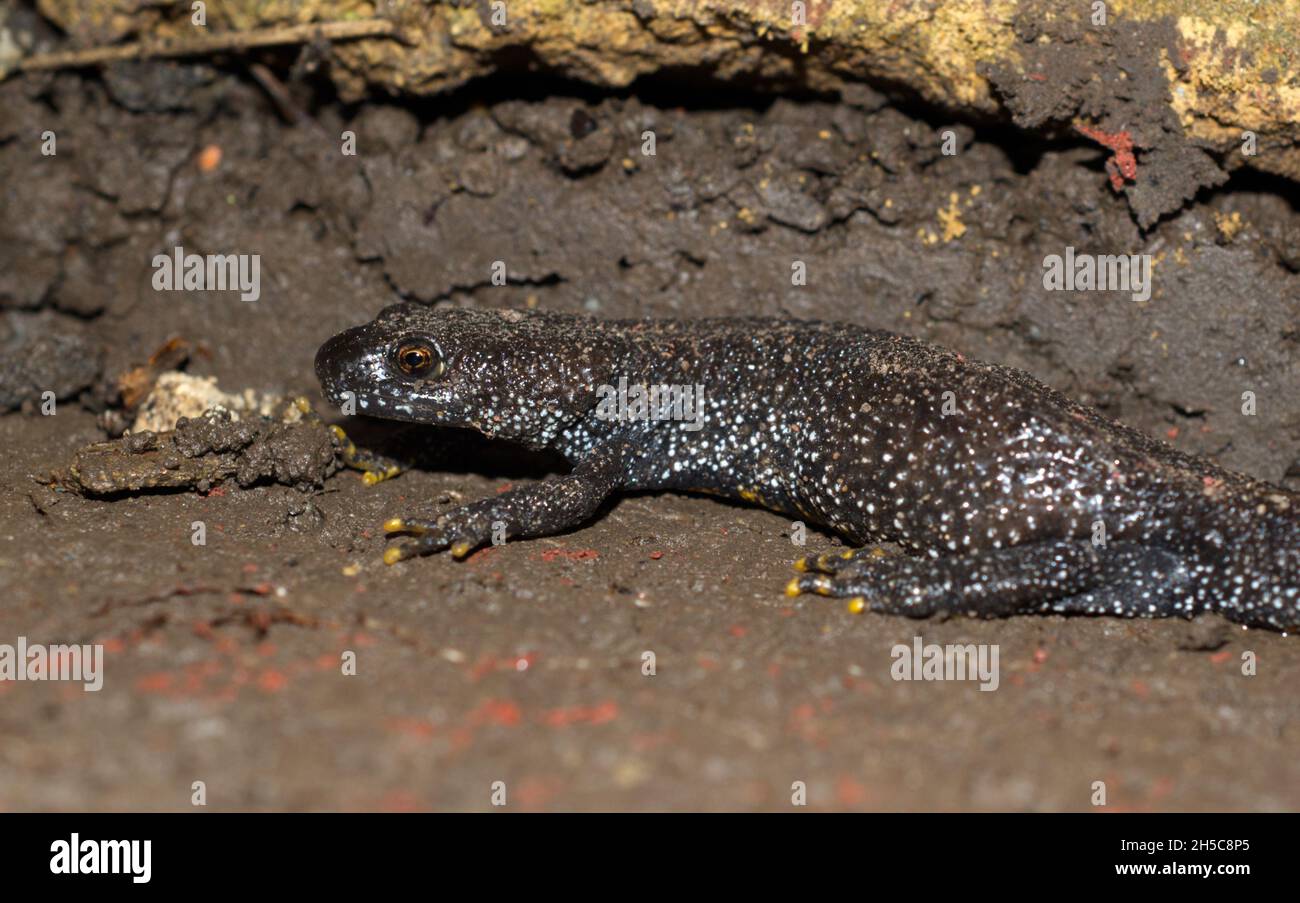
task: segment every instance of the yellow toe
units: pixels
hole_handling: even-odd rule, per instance
[[[800,595],[801,591],[799,587],[799,582],[798,577],[790,581],[785,588],[785,595],[793,597]]]
[[[397,532],[401,532],[405,530],[405,523],[403,519],[398,517],[394,517],[386,520],[383,524],[383,530],[390,533]]]
[[[383,560],[386,565],[392,565],[402,560],[402,549],[396,545],[385,550],[383,556]]]

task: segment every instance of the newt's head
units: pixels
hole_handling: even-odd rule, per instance
[[[329,339],[316,354],[315,369],[326,398],[353,413],[389,419],[474,428],[485,434],[541,447],[549,443],[561,429],[583,415],[593,404],[598,367],[603,351],[595,321],[559,314],[532,311],[431,308],[416,304],[401,304],[386,308],[370,323],[350,329]]]

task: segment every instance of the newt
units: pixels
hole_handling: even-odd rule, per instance
[[[384,531],[410,537],[385,551],[387,564],[446,549],[461,559],[501,530],[512,539],[577,529],[615,492],[635,490],[702,491],[752,503],[829,528],[860,548],[800,559],[786,592],[845,598],[850,608],[921,617],[943,613],[993,617],[1032,612],[1162,618],[1215,612],[1242,624],[1285,630],[1300,628],[1300,495],[1189,455],[1068,398],[1018,369],[971,360],[925,341],[853,325],[768,318],[602,320],[553,312],[444,308],[399,304],[325,342],[314,363],[325,396],[335,405],[353,399],[358,415],[467,428],[534,449],[558,451],[572,466],[571,471],[455,508],[432,521],[392,517]],[[883,558],[871,543],[895,542],[906,554]],[[612,386],[638,398],[609,404]],[[380,479],[396,469],[382,463],[368,467]]]

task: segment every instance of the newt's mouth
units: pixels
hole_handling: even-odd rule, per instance
[[[322,381],[323,394],[328,402],[345,410],[349,414],[364,415],[388,419],[417,421],[422,419],[411,399],[367,391],[353,391],[346,382],[328,382]]]
[[[389,419],[418,421],[422,419],[411,400],[371,393],[352,393],[355,398],[356,413]],[[337,404],[342,404],[341,400],[333,402]]]

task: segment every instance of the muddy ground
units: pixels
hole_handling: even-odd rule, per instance
[[[346,471],[309,490],[274,484],[83,498],[40,482],[84,445],[104,439],[105,385],[177,336],[195,345],[187,372],[215,376],[226,391],[302,392],[365,444],[383,448],[392,430],[328,413],[312,378],[312,356],[323,339],[400,298],[432,304],[545,307],[606,317],[771,314],[849,321],[907,333],[1015,367],[1180,447],[1259,477],[1300,488],[1300,192],[1292,183],[1242,171],[1144,230],[1104,169],[1108,152],[1081,135],[1036,133],[948,114],[860,85],[837,96],[751,94],[740,87],[661,77],[613,94],[525,75],[480,82],[440,100],[342,105],[277,68],[269,81],[239,66],[152,64],[12,79],[0,86],[0,287],[5,361],[0,374],[0,530],[0,641],[104,643],[105,686],[0,682],[0,809],[185,810],[203,780],[210,810],[486,810],[499,780],[513,809],[789,810],[794,782],[804,781],[811,810],[1093,810],[1094,781],[1106,782],[1108,810],[1300,809],[1297,640],[1208,618],[1191,623],[1048,617],[920,622],[846,613],[839,603],[781,595],[795,556],[839,544],[816,531],[800,549],[782,516],[703,498],[659,494],[618,498],[585,530],[479,552],[463,563],[442,556],[383,567],[381,521],[394,514],[433,513],[562,466],[500,448],[479,449],[430,430],[414,438],[438,463],[370,488]],[[1155,291],[1146,303],[1121,292],[1045,292],[1041,261],[1069,246],[1095,253],[1152,253]],[[233,292],[156,292],[151,259],[180,245],[192,252],[261,254],[262,297],[245,303]],[[893,682],[891,647],[923,641],[999,645],[1001,685]],[[41,415],[39,390],[62,397],[53,416]],[[505,261],[508,284],[492,285],[493,262]],[[807,264],[807,285],[791,285],[794,262]],[[1242,415],[1242,392],[1255,392],[1258,413]],[[356,156],[340,153],[342,132],[355,133]],[[1258,674],[1242,675],[1244,652],[1258,656]],[[356,675],[340,673],[344,652],[356,653]],[[55,133],[57,154],[41,154],[44,131]],[[206,546],[191,543],[194,522],[207,526]],[[940,153],[947,128],[959,152]]]

